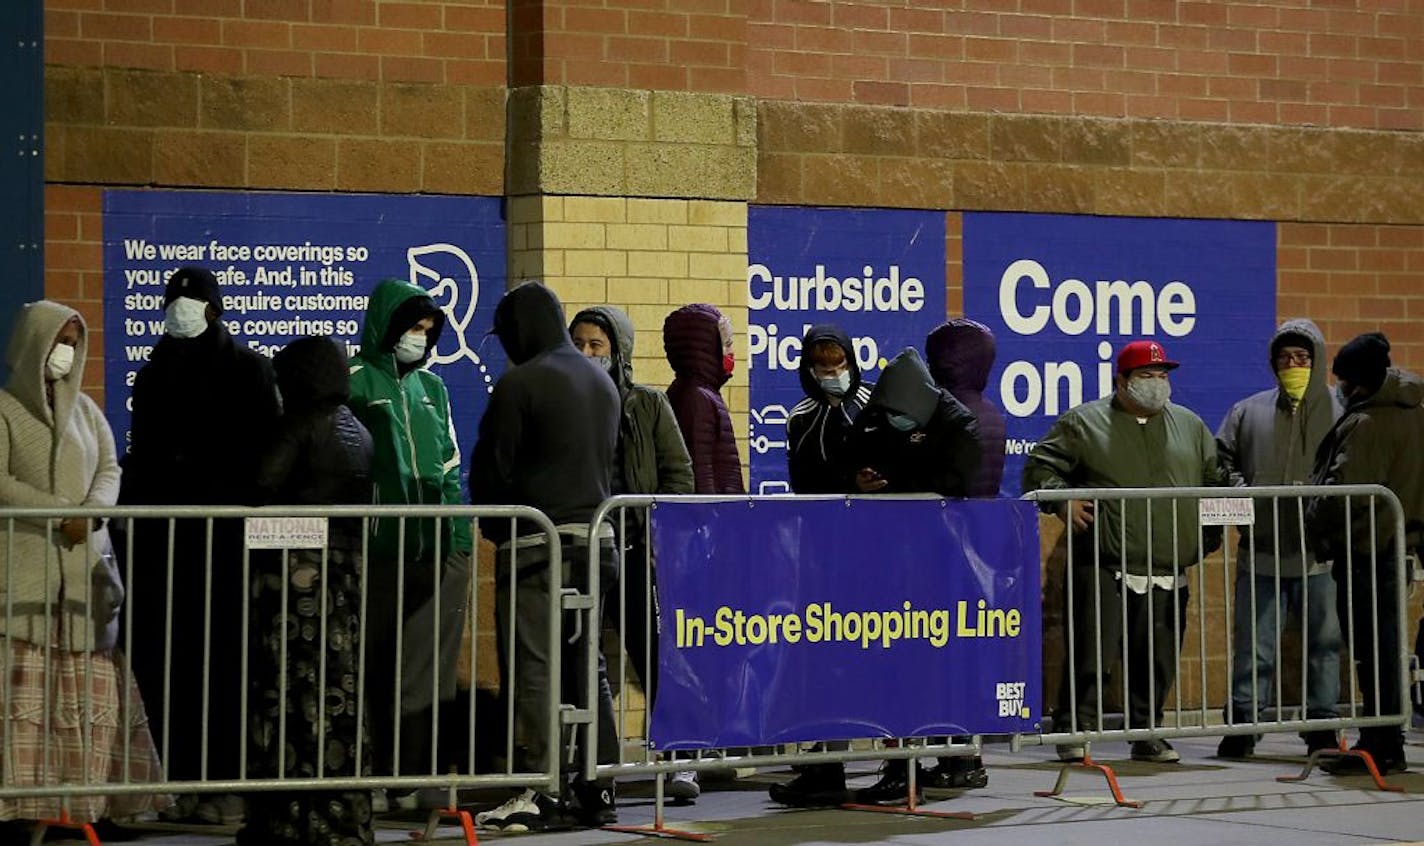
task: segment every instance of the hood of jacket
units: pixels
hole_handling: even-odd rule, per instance
[[[1310,319],[1295,318],[1284,321],[1273,335],[1268,351],[1268,365],[1273,376],[1276,376],[1273,353],[1280,340],[1289,335],[1301,336],[1309,341],[1312,355],[1311,373],[1306,392],[1297,409],[1302,421],[1301,431],[1306,449],[1306,460],[1308,464],[1316,447],[1331,429],[1338,417],[1337,405],[1327,382],[1328,364],[1323,333]],[[1287,412],[1291,407],[1290,399],[1278,383],[1276,405]]]
[[[277,352],[272,361],[285,412],[289,414],[312,410],[333,408],[348,402],[350,389],[349,368],[342,345],[330,338],[321,335],[298,339]]]
[[[666,357],[677,376],[716,389],[730,378],[723,368],[723,347],[719,322],[722,316],[719,310],[710,305],[698,303],[684,306],[669,314],[664,323],[663,336]]]
[[[499,339],[512,365],[519,365],[544,352],[566,346],[572,349],[573,345],[567,330],[562,305],[553,291],[539,282],[530,281],[521,284],[507,292],[497,306],[494,317],[493,332]]]
[[[850,386],[843,396],[847,398],[854,398],[863,378],[855,357],[853,344],[850,336],[836,324],[817,324],[808,329],[802,341],[800,362],[798,368],[800,383],[806,396],[824,400],[826,396],[812,370],[812,364],[807,352],[811,345],[820,341],[830,340],[836,342],[845,353],[851,380]]]
[[[599,305],[584,309],[577,313],[569,325],[570,335],[574,326],[579,323],[589,323],[599,326],[609,337],[613,355],[613,367],[611,373],[621,395],[635,384],[632,377],[632,364],[636,331],[630,318],[623,309],[611,305]]]
[[[1424,380],[1415,374],[1395,367],[1391,367],[1386,370],[1385,378],[1379,390],[1369,397],[1350,406],[1351,411],[1363,407],[1385,407],[1392,406],[1404,408],[1414,408],[1424,403]]]
[[[879,407],[910,416],[922,429],[932,419],[939,402],[939,392],[928,369],[916,350],[907,346],[891,360],[881,373],[866,407]]]
[[[925,359],[936,383],[958,397],[970,394],[983,394],[996,356],[996,343],[990,328],[976,321],[962,317],[942,324],[928,335],[925,345]]]
[[[434,328],[428,334],[427,356],[434,349],[444,325],[443,313],[435,306],[427,290],[401,279],[389,278],[378,283],[369,299],[360,338],[361,348],[357,355],[375,368],[395,374],[400,370],[393,351],[387,342],[393,318],[407,302],[417,298],[423,298],[430,301],[433,312],[437,317]]]
[[[11,372],[5,388],[38,418],[54,426],[66,422],[79,394],[87,352],[87,327],[78,312],[69,307],[50,300],[40,300],[22,306],[14,322],[7,352],[7,361]],[[70,374],[54,382],[54,404],[52,413],[46,391],[45,369],[47,360],[61,329],[72,318],[78,318],[81,332]]]

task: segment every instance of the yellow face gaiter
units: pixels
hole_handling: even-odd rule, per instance
[[[1306,392],[1312,372],[1310,367],[1290,367],[1277,372],[1278,379],[1282,388],[1294,403],[1299,403]]]

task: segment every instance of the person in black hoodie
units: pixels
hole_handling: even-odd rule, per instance
[[[474,502],[527,505],[543,511],[559,528],[565,586],[584,588],[590,519],[609,494],[622,410],[617,390],[602,368],[581,354],[570,341],[561,304],[555,294],[541,283],[528,281],[509,291],[496,308],[493,330],[506,351],[510,367],[498,380],[482,418],[472,460],[470,486]],[[511,600],[508,572],[497,573],[497,623],[502,657],[513,639],[515,687],[505,693],[514,699],[515,730],[527,743],[515,770],[539,771],[547,768],[547,725],[545,705],[551,687],[562,685],[563,701],[577,697],[585,647],[582,640],[562,645],[563,680],[549,677],[550,651],[556,646],[548,642],[549,553],[542,534],[510,539],[505,521],[487,521],[484,536],[499,544],[498,567],[508,567],[510,544],[514,544],[517,581],[513,621],[507,618]],[[564,822],[565,803],[530,789],[475,819],[482,827],[513,831],[548,829]],[[573,784],[573,812],[581,823],[607,825],[616,819],[612,784]],[[618,750],[605,662],[599,653],[599,758],[616,763]],[[602,588],[605,596],[616,577],[617,563],[611,524],[601,535]]]
[[[119,505],[245,505],[259,501],[256,476],[263,448],[275,429],[280,407],[270,360],[236,343],[219,320],[224,306],[215,275],[202,267],[184,267],[172,273],[165,290],[165,332],[138,373],[133,387],[130,449],[124,460]],[[169,521],[156,519],[133,522],[132,612],[124,617],[133,634],[132,669],[147,702],[154,735],[164,747],[167,776],[174,781],[202,778],[203,737],[206,730],[207,779],[239,778],[240,676],[235,670],[241,659],[241,605],[224,598],[241,595],[242,525],[237,520],[213,520],[210,548],[207,520],[174,520],[170,594]],[[205,822],[235,824],[242,819],[242,802],[236,795],[183,796],[164,814],[170,818],[196,817]],[[172,609],[172,652],[165,654],[168,611]],[[208,675],[207,717],[204,721],[204,664],[216,669]],[[165,667],[171,672],[169,699],[164,703]],[[205,630],[211,638],[211,650],[205,654]]]
[[[792,409],[787,421],[788,468],[792,492],[799,494],[845,493],[842,453],[846,438],[856,417],[868,402],[873,385],[863,382],[850,337],[837,325],[819,324],[809,328],[803,339],[798,375],[806,396]]]
[[[362,526],[360,518],[331,519],[327,549],[290,550],[279,557],[252,556],[249,593],[251,603],[249,703],[248,776],[254,778],[347,777],[370,774],[370,758],[358,765],[354,752],[360,737],[367,749],[370,741],[357,717],[354,694],[360,685]],[[275,355],[273,363],[285,408],[278,430],[261,463],[257,481],[266,503],[315,506],[370,503],[373,438],[345,404],[349,395],[349,375],[344,348],[327,336],[296,340]],[[369,791],[256,792],[247,798],[248,819],[236,838],[241,846],[323,846],[373,844]],[[285,717],[286,752],[278,749]],[[324,656],[325,678],[317,680]],[[310,636],[324,630],[324,640]]]

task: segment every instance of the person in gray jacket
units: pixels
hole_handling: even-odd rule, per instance
[[[1304,538],[1301,498],[1258,502],[1258,513],[1252,532],[1241,532],[1233,612],[1232,683],[1226,722],[1255,722],[1263,708],[1271,703],[1282,623],[1281,604],[1303,616],[1307,659],[1306,684],[1306,717],[1326,719],[1337,717],[1341,629],[1336,609],[1336,591],[1330,563],[1313,557]],[[1237,402],[1227,414],[1217,434],[1218,456],[1232,486],[1308,484],[1317,448],[1340,415],[1340,405],[1326,383],[1325,343],[1321,331],[1308,319],[1285,320],[1270,341],[1270,362],[1277,385]],[[1253,754],[1256,736],[1245,734],[1224,736],[1216,753],[1222,758],[1243,758]],[[1334,747],[1338,741],[1333,729],[1303,733],[1309,752]]]
[[[1127,727],[1147,728],[1161,725],[1166,696],[1175,681],[1179,643],[1185,631],[1188,590],[1186,571],[1219,544],[1220,533],[1203,532],[1204,548],[1198,548],[1198,502],[1181,498],[1162,501],[1082,500],[1042,503],[1043,508],[1062,517],[1070,533],[1071,607],[1067,608],[1072,666],[1064,672],[1054,722],[1055,731],[1092,731],[1100,728],[1097,687],[1108,682],[1110,667],[1126,640]],[[1126,344],[1118,355],[1114,394],[1065,411],[1030,453],[1022,476],[1023,490],[1205,486],[1225,484],[1211,431],[1193,411],[1171,402],[1170,371],[1178,366],[1156,341],[1138,340]],[[1133,741],[1132,759],[1160,763],[1178,762],[1178,754],[1165,739]],[[1082,760],[1084,746],[1061,745],[1057,750],[1061,760]]]

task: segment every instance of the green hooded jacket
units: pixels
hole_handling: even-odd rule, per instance
[[[370,297],[363,326],[360,351],[351,360],[350,408],[374,438],[372,477],[375,504],[406,504],[410,505],[463,504],[460,480],[461,457],[453,425],[447,388],[439,377],[419,366],[401,373],[393,351],[386,342],[394,313],[409,299],[430,296],[422,288],[399,279],[380,281]],[[434,520],[411,521],[406,530],[405,547],[406,563],[429,559],[435,555]],[[373,520],[370,556],[392,561],[396,556],[399,526],[396,520]],[[440,543],[442,557],[452,552],[468,552],[473,547],[469,520],[446,520]],[[437,322],[427,349],[433,348],[442,324]]]

